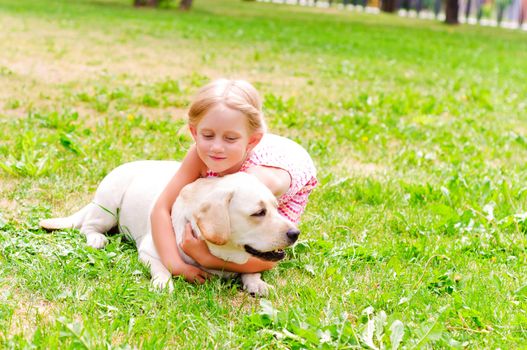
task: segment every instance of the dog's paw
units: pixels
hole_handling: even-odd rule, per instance
[[[260,297],[264,297],[268,296],[270,291],[275,288],[273,286],[260,279],[256,280],[253,280],[244,284],[243,287],[250,295]]]
[[[99,249],[103,248],[108,242],[108,241],[105,235],[98,233],[91,233],[86,235],[87,241],[87,245],[88,245],[94,248]]]
[[[174,288],[174,286],[171,278],[169,276],[168,280],[166,277],[158,276],[156,276],[152,278],[151,283],[155,290],[158,291],[162,291],[166,289],[168,289],[169,292],[173,292]]]

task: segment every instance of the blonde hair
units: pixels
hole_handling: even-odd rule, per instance
[[[202,87],[195,96],[190,106],[188,113],[188,121],[189,125],[196,127],[207,112],[212,108],[219,104],[223,104],[227,107],[241,112],[247,116],[249,133],[260,132],[266,132],[266,126],[262,110],[262,102],[258,91],[248,81],[240,80],[218,79]]]

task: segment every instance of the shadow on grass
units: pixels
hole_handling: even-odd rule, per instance
[[[166,5],[162,5],[157,7],[143,6],[134,6],[134,1],[132,0],[127,1],[127,2],[115,0],[89,0],[85,2],[96,7],[103,7],[109,9],[114,9],[127,10],[132,9],[140,11],[142,10],[145,11],[172,11],[180,13],[186,11],[180,11],[178,7],[180,1],[174,0],[170,4]]]

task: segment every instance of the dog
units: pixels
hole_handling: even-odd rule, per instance
[[[224,260],[240,264],[245,263],[251,256],[270,261],[280,261],[285,255],[283,249],[294,244],[300,233],[296,226],[278,213],[276,199],[270,190],[255,177],[246,173],[240,172],[222,177],[199,179],[183,188],[172,207],[171,216],[180,255],[185,262],[200,267],[198,263],[184,253],[180,246],[185,232],[185,226],[189,221],[196,237],[205,241],[211,253]],[[121,165],[109,173],[98,186],[93,201],[71,216],[60,218],[45,219],[40,222],[41,227],[48,230],[75,228],[85,235],[89,246],[99,249],[107,244],[106,232],[117,226],[120,232],[135,242],[138,252],[140,261],[149,266],[153,285],[157,288],[173,290],[172,276],[162,263],[154,245],[151,233],[150,214],[155,201],[179,168],[180,163],[175,161],[136,161]],[[251,295],[266,296],[272,287],[261,279],[261,273],[241,274],[242,285]],[[226,271],[203,269],[211,273],[224,277],[233,277],[237,274]]]

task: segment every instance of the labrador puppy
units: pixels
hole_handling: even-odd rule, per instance
[[[245,173],[238,173],[222,177],[199,179],[183,188],[172,208],[172,220],[180,255],[185,262],[200,267],[195,261],[184,253],[179,246],[183,239],[186,224],[190,222],[192,228],[197,237],[204,240],[212,254],[224,260],[242,264],[251,256],[270,261],[277,261],[283,259],[285,255],[283,249],[294,244],[299,235],[298,229],[289,221],[280,215],[277,210],[277,201],[270,190],[255,177]],[[157,198],[181,165],[174,161],[138,161],[124,164],[111,171],[102,181],[96,191],[93,201],[70,217],[46,219],[40,222],[41,227],[50,230],[77,228],[85,235],[89,246],[102,249],[107,243],[105,233],[116,226],[124,234],[136,243],[140,260],[150,267],[152,282],[158,288],[173,288],[171,274],[163,265],[153,243],[150,224],[150,213]],[[271,286],[263,281],[259,273],[241,275],[243,288],[253,295],[266,296]],[[208,272],[225,277],[232,277],[237,275],[226,271],[208,270]]]

